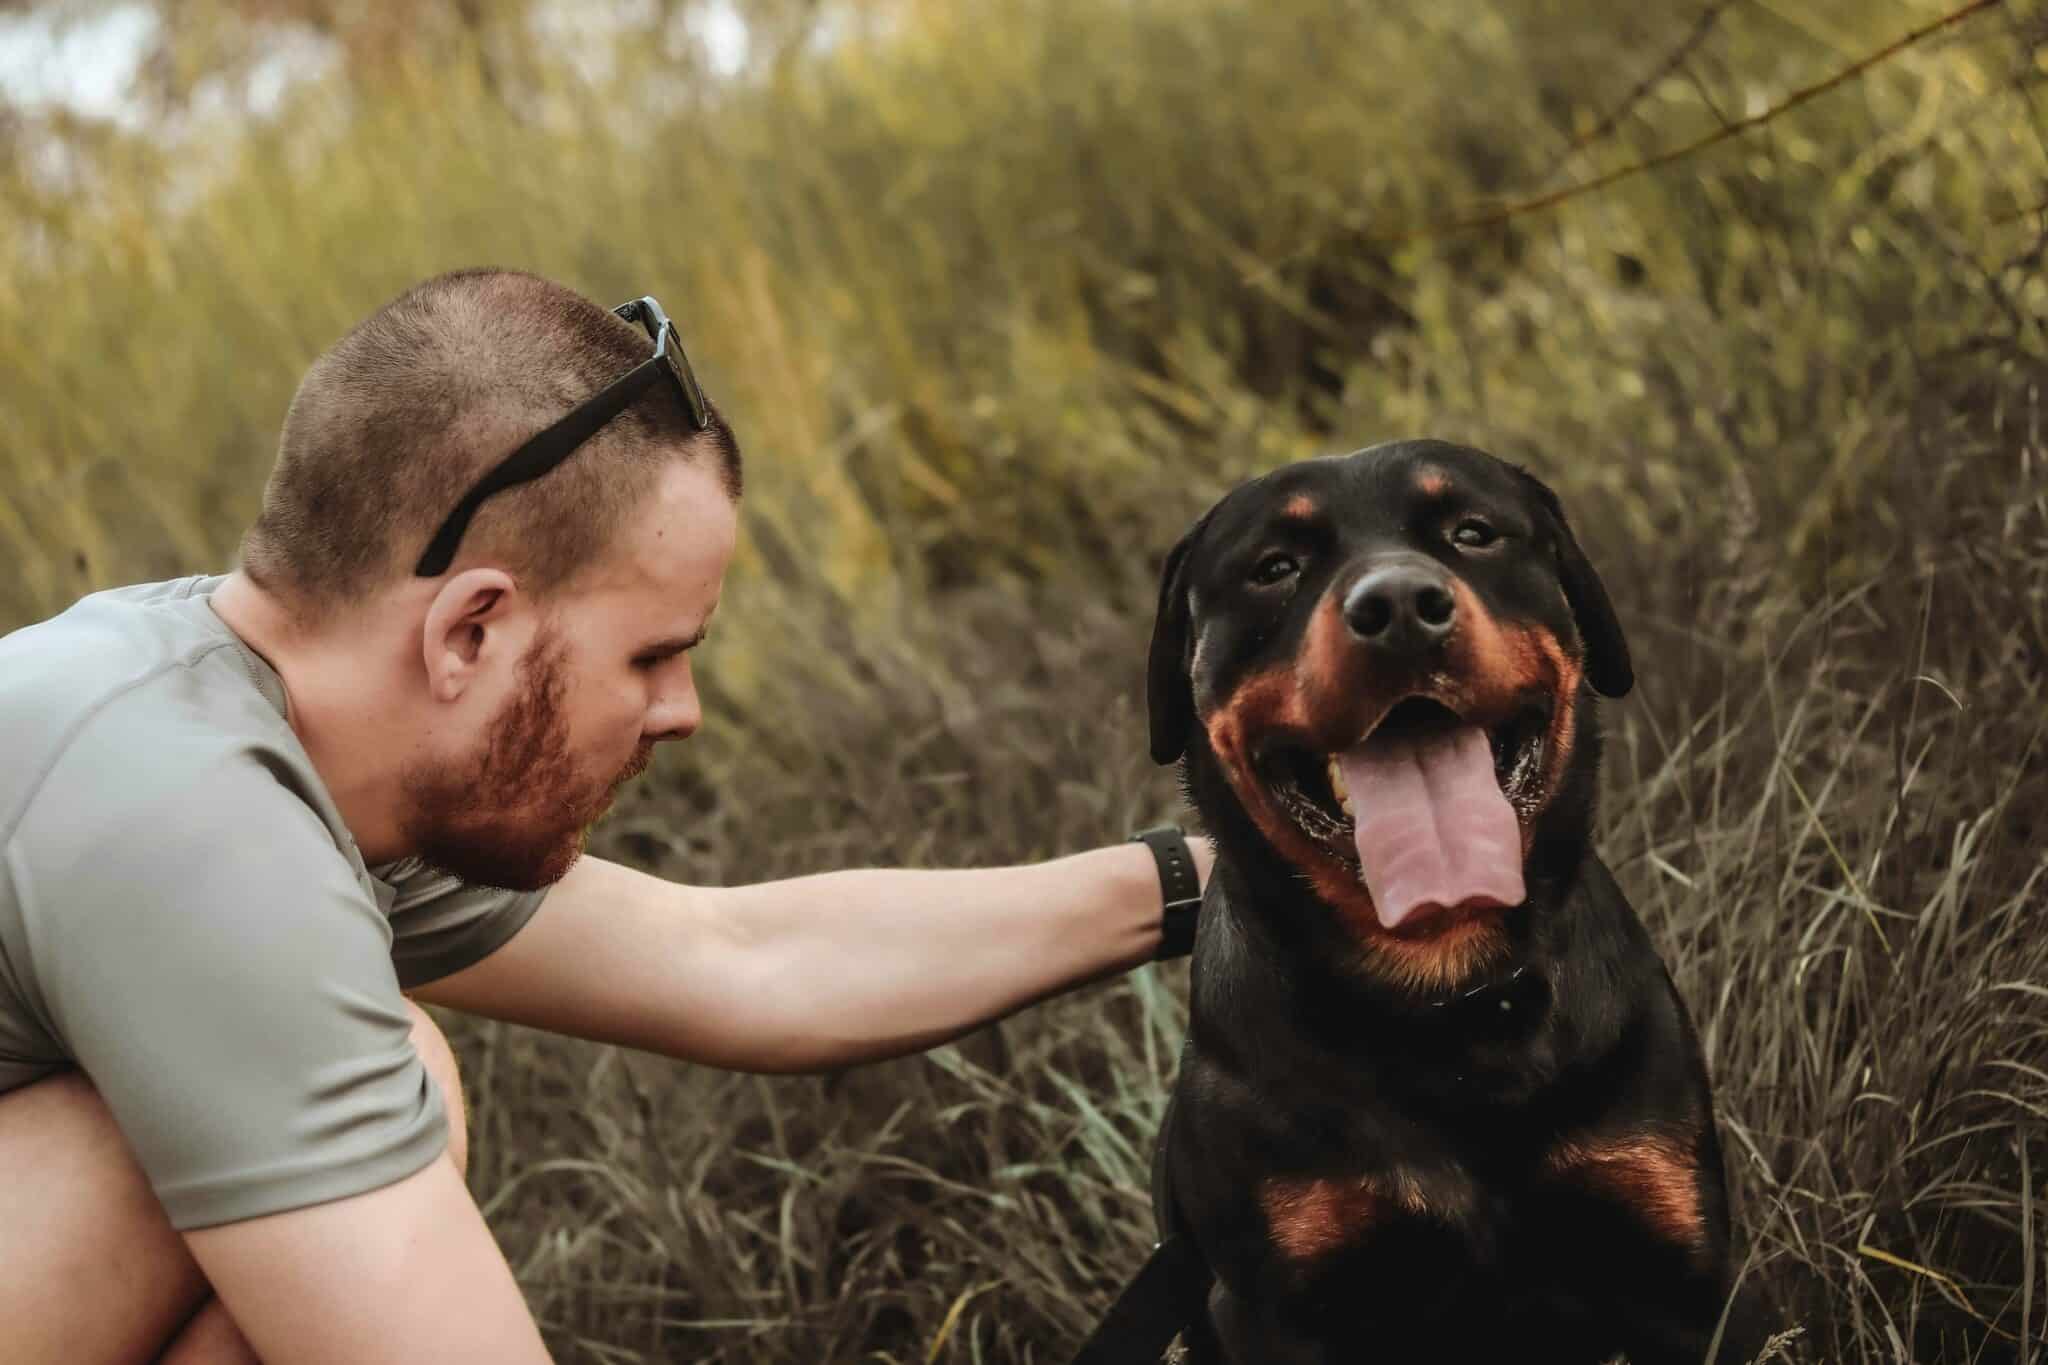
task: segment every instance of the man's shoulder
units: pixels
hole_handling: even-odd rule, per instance
[[[244,650],[203,600],[212,580],[196,578],[117,589],[92,595],[55,617],[0,639],[0,747],[12,760],[0,770],[0,843],[35,826],[105,838],[147,814],[208,810],[232,818],[236,804],[280,796],[279,785],[318,787],[302,749]]]

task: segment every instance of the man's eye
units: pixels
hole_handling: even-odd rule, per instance
[[[1269,586],[1280,582],[1298,573],[1301,566],[1294,557],[1282,552],[1275,552],[1265,556],[1258,562],[1251,575],[1251,582],[1263,586]]]
[[[1483,548],[1492,544],[1500,538],[1498,533],[1490,524],[1478,518],[1466,518],[1457,525],[1452,534],[1453,543],[1468,548]]]

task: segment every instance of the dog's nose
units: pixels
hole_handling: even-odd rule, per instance
[[[1371,569],[1350,588],[1343,601],[1343,616],[1353,633],[1375,651],[1394,657],[1411,657],[1436,646],[1452,632],[1457,608],[1442,571],[1411,562]]]

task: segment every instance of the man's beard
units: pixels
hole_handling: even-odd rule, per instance
[[[609,781],[589,781],[572,758],[563,703],[566,693],[565,648],[555,632],[545,630],[519,663],[514,694],[489,725],[486,746],[471,764],[414,764],[403,783],[402,831],[424,861],[471,884],[524,891],[541,889],[561,879],[583,852],[587,829],[608,807],[617,788],[644,770],[651,756],[652,741],[643,741],[626,767]]]

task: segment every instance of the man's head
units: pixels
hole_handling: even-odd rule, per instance
[[[367,852],[413,852],[470,881],[527,889],[565,873],[617,786],[646,765],[653,742],[694,731],[700,716],[688,655],[714,611],[735,538],[740,466],[737,444],[714,407],[709,428],[698,431],[674,385],[657,382],[549,472],[484,500],[445,573],[417,578],[412,570],[433,531],[481,474],[534,434],[648,358],[648,333],[566,288],[513,271],[465,271],[423,282],[363,321],[312,366],[292,404],[260,517],[244,539],[242,575],[266,600],[269,646],[305,662],[285,669],[295,721]]]
[[[644,331],[567,288],[525,273],[478,268],[438,276],[411,288],[357,325],[309,368],[290,406],[260,514],[241,545],[244,573],[304,619],[324,619],[408,572],[436,527],[479,477],[518,445],[648,357]],[[672,385],[655,384],[544,477],[500,492],[484,503],[466,532],[455,566],[488,560],[516,571],[528,592],[546,598],[603,554],[624,515],[643,501],[659,469],[678,457],[716,462],[729,497],[741,493],[741,458],[733,434],[713,407],[711,428],[697,433]]]
[[[550,884],[566,872],[582,849],[584,832],[606,809],[618,787],[646,768],[655,741],[689,736],[701,719],[689,652],[706,634],[736,533],[735,509],[704,466],[672,461],[646,500],[619,528],[612,551],[551,608],[525,610],[514,581],[493,567],[462,570],[434,600],[413,638],[425,642],[423,675],[432,719],[448,723],[452,744],[430,744],[402,771],[401,828],[407,844],[430,862],[471,882],[528,889]]]

